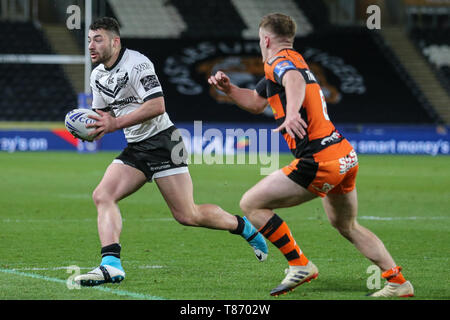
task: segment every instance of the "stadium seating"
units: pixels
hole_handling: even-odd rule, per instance
[[[187,29],[182,34],[181,36],[198,38],[207,37],[241,37],[243,31],[246,27],[246,25],[237,11],[230,1],[187,0],[170,0],[169,3],[173,5],[178,11],[187,25]]]
[[[294,0],[296,4],[307,17],[310,22],[314,27],[314,30],[320,30],[328,28],[330,25],[329,12],[328,8],[322,0]]]
[[[272,121],[270,114],[254,116],[232,107],[227,108],[225,113],[216,111],[225,103],[207,85],[205,77],[219,66],[226,66],[250,88],[262,75],[258,42],[254,34],[261,15],[279,10],[294,16],[299,26],[296,48],[302,52],[319,79],[329,100],[328,110],[335,122],[408,123],[433,123],[433,117],[427,113],[410,82],[394,64],[374,35],[363,28],[343,28],[330,25],[327,7],[322,0],[286,0],[281,3],[270,0],[155,0],[151,2],[108,0],[108,10],[120,21],[124,46],[143,52],[152,59],[164,89],[170,115],[174,121],[191,121],[198,118],[207,121]],[[5,93],[0,105],[5,112],[0,120],[35,121],[41,120],[60,121],[68,109],[77,105],[76,94],[67,80],[61,67],[57,65],[7,64],[0,63],[0,73],[11,76],[0,78],[0,83]],[[17,53],[50,54],[52,50],[40,29],[31,23],[2,21],[0,25],[0,54]],[[422,29],[413,34],[416,40],[424,48],[432,44],[439,44],[435,33],[425,33]],[[438,69],[442,76],[448,79],[450,70],[447,64]],[[194,87],[198,94],[182,94],[184,86]],[[440,36],[448,42],[449,36],[448,32]],[[354,49],[358,42],[358,51]]]
[[[426,58],[435,71],[438,78],[450,94],[450,26],[447,28],[431,28],[415,27],[410,30],[410,36],[417,46],[419,50]]]
[[[77,105],[77,97],[70,84],[66,78],[61,66],[53,64],[32,64],[0,63],[0,85],[3,94],[0,103],[0,108],[3,112],[0,117],[0,121],[62,121],[66,112]],[[0,54],[51,54],[52,50],[43,33],[30,22],[9,22],[1,21],[0,26]]]
[[[258,39],[258,27],[262,16],[272,12],[278,12],[288,14],[293,17],[297,24],[297,36],[305,36],[309,34],[313,31],[313,27],[308,18],[298,6],[294,0],[274,1],[248,0],[230,0],[246,24],[246,29],[243,31],[242,36],[247,39]]]
[[[121,35],[125,37],[158,38],[177,38],[187,27],[184,21],[175,8],[164,0],[143,1],[141,0],[110,0],[107,9],[111,10],[121,24]]]
[[[12,22],[0,21],[0,53],[5,54],[19,53],[26,54],[47,54],[51,52],[51,48],[45,39],[45,35],[30,22]]]

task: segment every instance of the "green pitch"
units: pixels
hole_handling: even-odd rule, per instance
[[[287,265],[281,253],[269,243],[269,258],[264,264],[257,261],[252,250],[242,238],[227,232],[181,226],[173,219],[155,184],[148,184],[138,192],[119,203],[123,217],[122,248],[122,262],[128,277],[121,284],[90,288],[69,288],[66,280],[78,271],[85,272],[98,265],[100,251],[96,222],[96,211],[91,198],[91,193],[116,153],[79,154],[75,153],[0,153],[0,299],[243,299],[250,300],[273,299],[367,299],[368,285],[376,285],[370,263],[346,240],[339,235],[329,224],[318,199],[299,207],[277,210],[278,214],[287,221],[298,243],[307,256],[318,266],[320,273],[318,279],[299,287],[292,293],[276,298],[269,297],[269,291],[283,279]],[[404,267],[404,276],[414,284],[417,299],[450,299],[449,253],[450,249],[450,157],[390,156],[360,156],[360,169],[357,182],[360,203],[359,223],[369,228],[382,239],[398,264]],[[214,203],[235,214],[241,214],[238,201],[244,192],[262,178],[258,165],[191,165],[190,170],[195,190],[196,203]],[[291,156],[283,155],[280,159],[280,167],[290,162]]]

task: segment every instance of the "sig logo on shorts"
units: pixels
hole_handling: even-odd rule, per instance
[[[339,159],[340,167],[340,172],[338,173],[342,174],[346,173],[349,170],[354,167],[358,164],[358,160],[356,152],[353,149],[348,155]]]
[[[312,185],[313,188],[321,192],[326,193],[327,193],[335,187],[335,185],[327,184],[329,183],[324,183],[322,187],[318,187],[314,185]]]

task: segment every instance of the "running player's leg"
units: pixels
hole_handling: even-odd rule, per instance
[[[295,206],[313,199],[317,197],[317,196],[293,181],[286,176],[281,170],[277,170],[260,181],[244,194],[240,202],[240,206],[243,211],[257,228],[262,228],[274,215],[273,209],[290,207]]]
[[[356,219],[358,207],[357,200],[357,193],[356,189],[346,194],[329,194],[322,199],[323,207],[332,226],[337,229],[339,233],[355,245],[356,248],[367,258],[383,270],[387,270],[395,267],[395,263],[391,256],[379,238],[369,230],[358,224]]]
[[[294,289],[294,288],[303,283],[317,277],[318,273],[317,267],[307,259],[295,240],[287,224],[278,215],[273,212],[273,209],[295,206],[313,199],[317,196],[293,181],[289,178],[280,170],[279,170],[266,177],[245,193],[241,200],[240,205],[242,210],[265,237],[275,245],[285,257],[289,265],[289,269],[287,269],[287,275],[280,285],[275,288],[271,291],[271,295],[278,295]]]
[[[244,194],[240,202],[240,207],[249,219],[260,231],[266,238],[279,248],[288,261],[289,265],[306,265],[308,261],[302,252],[294,239],[290,230],[286,223],[278,215],[274,213],[273,209],[289,207],[295,206],[308,201],[314,199],[316,196],[290,179],[279,169],[263,179]]]
[[[91,271],[86,274],[79,275],[74,280],[78,283],[84,286],[93,286],[111,282],[121,282],[125,277],[125,273],[121,264],[120,255],[121,248],[119,240],[122,227],[122,219],[118,205],[118,201],[135,192],[146,182],[146,177],[142,172],[128,165],[116,161],[107,167],[107,169],[101,181],[93,193],[93,200],[96,206],[98,214],[98,219],[97,219],[99,236],[101,244],[101,254],[102,258],[100,266]]]
[[[226,212],[219,207],[213,204],[195,205],[193,197],[193,185],[190,175],[187,171],[186,173],[177,174],[154,179],[159,189],[174,217],[179,223],[188,226],[204,227],[213,229],[230,230],[236,229],[237,225],[236,217]]]
[[[400,295],[409,296],[413,294],[413,289],[409,282],[405,284],[406,280],[404,278],[401,272],[401,267],[398,267],[380,239],[376,235],[366,228],[358,224],[356,219],[358,207],[357,193],[356,188],[347,193],[341,194],[330,193],[322,199],[324,209],[332,226],[338,230],[340,234],[350,241],[364,256],[380,268],[383,272],[383,277],[387,279],[392,285],[385,287],[380,294],[387,296]],[[406,284],[401,288],[398,285]]]
[[[263,238],[246,218],[232,215],[216,205],[212,204],[195,204],[193,194],[193,186],[190,174],[187,172],[176,174],[154,179],[159,189],[174,217],[178,222],[184,225],[191,226],[204,227],[212,229],[226,230],[244,237],[254,249],[256,256],[260,261],[264,261],[267,256],[267,246]]]
[[[100,240],[102,247],[119,242],[120,233],[122,228],[122,221],[120,212],[117,202],[135,192],[144,185],[146,181],[146,177],[141,171],[123,163],[111,163],[107,169],[101,181],[93,193],[93,200],[98,212],[98,229]]]

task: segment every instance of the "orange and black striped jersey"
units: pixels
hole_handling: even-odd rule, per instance
[[[258,82],[256,89],[259,95],[267,99],[272,109],[277,125],[281,125],[285,121],[286,107],[286,96],[285,89],[282,84],[282,80],[287,71],[292,70],[296,70],[301,73],[306,83],[306,89],[304,101],[300,109],[300,116],[308,123],[307,134],[303,139],[296,138],[292,139],[285,130],[281,132],[295,158],[312,158],[316,161],[327,161],[336,159],[346,155],[353,149],[350,143],[338,132],[328,116],[325,98],[317,81],[304,59],[299,53],[292,49],[284,49],[279,51],[276,55],[267,60],[264,65],[265,77]]]

